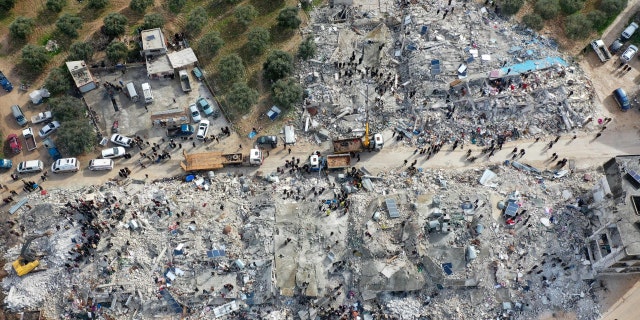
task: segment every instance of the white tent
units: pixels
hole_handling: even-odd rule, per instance
[[[29,96],[33,104],[39,104],[42,102],[43,98],[47,98],[51,96],[48,90],[44,88],[43,88],[39,90],[36,90],[30,93]]]

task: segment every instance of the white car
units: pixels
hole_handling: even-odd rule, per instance
[[[201,120],[201,116],[196,104],[191,104],[189,107],[190,113],[192,118],[194,122],[198,122]]]
[[[43,138],[49,135],[59,128],[60,127],[60,123],[58,121],[54,121],[46,125],[41,129],[40,128],[39,135],[42,139]]]
[[[197,132],[196,138],[203,141],[207,134],[210,123],[208,120],[204,119],[200,121]]]
[[[41,172],[43,169],[43,162],[39,160],[28,160],[30,161],[25,161],[18,164],[17,171],[20,173],[24,173]]]
[[[125,148],[121,147],[112,147],[114,148],[110,148],[102,150],[101,154],[103,159],[110,159],[117,158],[122,156],[126,153]]]
[[[620,59],[625,63],[626,63],[630,62],[633,57],[634,57],[638,50],[638,47],[634,45],[630,45],[624,52],[621,56]]]
[[[118,134],[113,134],[111,137],[111,142],[118,145],[125,147],[131,147],[131,145],[133,141],[132,139],[125,136],[122,136]]]

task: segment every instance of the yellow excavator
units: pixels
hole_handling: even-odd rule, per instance
[[[52,234],[51,232],[47,232],[40,235],[35,235],[27,238],[26,241],[21,250],[20,255],[12,264],[13,268],[16,272],[18,276],[23,276],[33,271],[37,267],[39,266],[41,256],[37,256],[34,252],[32,252],[29,248],[33,240],[43,237],[48,236]]]

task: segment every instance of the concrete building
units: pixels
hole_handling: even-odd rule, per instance
[[[640,156],[634,155],[632,156],[618,156],[606,162],[603,166],[605,177],[595,186],[592,194],[594,202],[591,207],[594,213],[591,221],[593,228],[592,234],[585,240],[587,253],[593,269],[597,274],[620,273],[640,273],[640,174]]]
[[[159,27],[154,29],[144,30],[141,32],[142,44],[142,48],[141,55],[147,58],[153,56],[166,55],[167,51],[166,41],[161,29]]]
[[[72,76],[76,86],[80,92],[84,93],[94,89],[97,87],[95,80],[87,67],[86,63],[83,61],[70,61],[65,63],[67,67]]]
[[[183,69],[192,68],[198,60],[192,48],[187,48],[182,50],[174,52],[167,54],[169,60],[171,65],[176,72]]]

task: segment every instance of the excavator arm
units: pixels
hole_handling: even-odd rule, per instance
[[[51,235],[51,232],[47,232],[40,235],[31,236],[27,238],[24,244],[21,249],[20,256],[11,264],[19,277],[27,274],[37,267],[39,266],[39,261],[37,256],[29,248],[33,240],[43,237]]]

